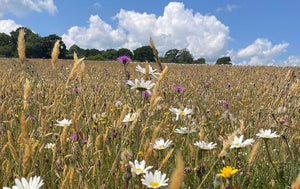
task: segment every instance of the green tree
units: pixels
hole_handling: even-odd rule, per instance
[[[12,50],[10,44],[10,36],[4,33],[0,33],[0,57],[8,57],[12,56]]]
[[[205,58],[199,58],[195,60],[194,59],[194,64],[206,64],[206,62]]]
[[[61,37],[56,35],[57,34],[51,34],[51,35],[44,37],[43,38],[43,57],[47,58],[51,58],[52,51],[55,43],[58,39],[60,42],[60,43],[59,50],[60,48],[59,58],[65,58],[67,52],[65,43],[63,42]]]
[[[118,49],[118,57],[121,56],[125,55],[126,56],[131,57],[129,58],[133,58],[133,54],[129,49],[125,48],[122,48]]]
[[[75,44],[71,46],[68,51],[67,56],[68,57],[72,58],[74,53],[75,52],[76,52],[78,57],[85,57],[85,50],[81,48]]]
[[[102,56],[107,60],[116,60],[118,57],[118,51],[114,49],[108,49],[102,53]]]
[[[216,64],[219,65],[223,65],[221,64],[228,65],[232,65],[231,60],[232,59],[228,56],[224,56],[226,57],[222,57],[218,59],[217,58]]]
[[[149,46],[143,46],[139,48],[138,48],[133,51],[134,55],[134,59],[139,61],[143,62],[147,60],[150,61],[154,61],[154,56],[152,48]]]
[[[193,63],[193,57],[189,51],[189,50],[185,48],[185,49],[180,50],[177,54],[175,58],[177,63]]]
[[[166,52],[164,58],[163,57],[164,62],[170,63],[172,62],[176,62],[176,55],[178,54],[179,50],[177,49],[172,49]]]
[[[93,48],[94,49],[86,49],[85,52],[85,56],[88,57],[99,55],[102,53],[97,49]]]

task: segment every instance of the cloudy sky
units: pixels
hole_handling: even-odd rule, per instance
[[[0,32],[8,33],[20,26],[27,27],[43,36],[54,34],[61,36],[68,47],[75,44],[83,48],[95,48],[102,50],[111,48],[118,49],[124,47],[133,50],[144,45],[149,45],[149,37],[152,36],[161,56],[167,51],[174,48],[180,49],[188,48],[195,58],[204,57],[209,62],[215,62],[220,56],[230,56],[234,64],[253,65],[280,65],[285,66],[300,65],[300,10],[300,1],[296,0],[208,0],[187,0],[177,1],[155,0],[48,0],[0,0]]]

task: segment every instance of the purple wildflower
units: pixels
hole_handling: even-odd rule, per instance
[[[279,122],[282,124],[286,122],[286,121],[287,120],[283,119]]]
[[[229,83],[227,85],[228,88],[232,87],[232,85],[233,84]]]
[[[185,88],[181,86],[176,86],[172,89],[176,92],[180,92],[185,90]]]
[[[87,144],[88,140],[87,139],[85,139],[81,141],[83,142],[81,143]]]
[[[75,140],[76,140],[77,136],[76,133],[73,133],[70,138],[70,139]]]
[[[126,64],[131,61],[131,58],[127,56],[121,56],[117,58],[117,61],[123,64]]]
[[[208,88],[211,84],[211,82],[207,81],[205,83],[206,88],[207,86]]]
[[[99,90],[99,87],[97,86],[95,86],[94,90],[97,91]]]
[[[77,93],[78,93],[78,88],[75,88],[73,91]]]
[[[231,104],[229,102],[225,102],[222,104],[226,107],[227,107]]]
[[[143,97],[148,98],[149,98],[150,94],[146,91],[143,91],[142,94]]]

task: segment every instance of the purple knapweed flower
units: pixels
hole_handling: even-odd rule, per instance
[[[279,122],[282,124],[286,122],[286,121],[287,120],[283,119]]]
[[[76,133],[73,133],[70,138],[70,139],[75,140],[76,140],[77,136]]]
[[[225,102],[222,104],[226,107],[227,107],[231,104],[229,102]]]
[[[181,86],[176,86],[172,89],[176,92],[180,92],[185,90],[185,88]]]
[[[127,56],[123,55],[125,56],[121,56],[117,58],[117,61],[123,64],[126,64],[131,61],[131,58]]]
[[[233,84],[229,83],[227,85],[228,88],[232,87],[232,85]]]
[[[206,88],[207,86],[208,88],[211,84],[211,82],[207,81],[205,83]]]
[[[97,86],[95,86],[94,90],[97,91],[99,90],[99,87]]]
[[[89,142],[87,141],[89,140],[85,139],[81,141],[83,142],[81,143],[87,144]]]
[[[78,93],[78,88],[75,88],[73,91],[77,93]]]
[[[143,97],[148,98],[149,98],[150,94],[146,91],[143,91],[142,94]]]

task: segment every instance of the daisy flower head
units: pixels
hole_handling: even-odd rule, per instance
[[[182,127],[179,129],[175,129],[175,132],[179,134],[188,134],[196,132],[196,130],[194,129],[189,130],[187,127]]]
[[[198,141],[193,144],[196,146],[197,146],[202,150],[211,150],[215,148],[216,148],[216,146],[217,144],[212,142],[208,143],[207,143],[204,141]]]
[[[150,95],[151,93],[150,89],[156,84],[154,83],[152,83],[149,79],[148,81],[144,81],[144,80],[142,77],[140,81],[137,79],[136,78],[134,82],[130,80],[129,80],[125,83],[131,86],[131,89],[135,89],[142,92],[145,91],[147,91]]]
[[[241,135],[240,137],[235,136],[233,141],[232,142],[230,147],[231,149],[234,148],[241,148],[245,147],[249,145],[253,145],[251,144],[255,141],[251,138],[252,139],[248,139],[244,141],[243,142],[243,137],[245,136]]]
[[[166,186],[168,185],[167,181],[168,183],[169,178],[166,178],[166,174],[162,174],[161,171],[156,170],[154,173],[150,172],[149,172],[145,174],[143,179],[141,179],[143,185],[145,185],[149,188],[160,188],[162,186]]]
[[[168,140],[164,141],[164,139],[160,138],[162,139],[158,139],[156,140],[154,145],[153,148],[158,150],[162,150],[168,147],[172,144],[172,140]]]
[[[47,143],[44,148],[48,149],[52,149],[53,150],[55,146],[55,144],[53,143]]]
[[[185,108],[184,110],[179,109],[175,108],[171,108],[169,109],[171,113],[172,112],[176,114],[176,120],[180,119],[179,118],[179,116],[184,116],[192,113],[192,109]]]
[[[138,160],[135,160],[134,163],[130,161],[129,162],[130,166],[131,164],[131,172],[137,175],[143,174],[148,172],[153,166],[151,166],[145,167],[146,162],[144,161],[146,160],[142,160],[140,163]]]
[[[70,126],[72,123],[72,121],[64,118],[63,120],[59,121],[57,119],[57,123],[54,125],[59,126],[63,127],[67,125],[68,126]]]
[[[130,57],[123,55],[125,56],[121,56],[117,58],[117,61],[125,65],[126,64],[130,62],[131,60],[131,58]]]
[[[238,172],[238,169],[232,169],[232,167],[230,166],[225,166],[227,167],[223,167],[220,171],[222,173],[219,173],[219,176],[222,176],[224,178],[231,178],[231,176],[237,172]]]
[[[157,72],[157,69],[153,69],[149,64],[149,75],[151,75],[155,78],[161,74]],[[143,68],[139,65],[136,66],[136,71],[140,72],[144,74],[146,73],[146,68]]]
[[[125,123],[134,121],[137,115],[137,113],[128,113],[124,118],[122,122]]]
[[[29,182],[23,177],[22,176],[21,180],[19,179],[15,179],[15,184],[17,185],[12,186],[12,189],[37,189],[41,188],[43,184],[44,184],[42,178],[41,180],[40,176],[33,176],[35,177],[30,177]],[[8,187],[3,187],[3,189],[11,189]]]
[[[261,138],[268,139],[279,137],[280,136],[276,134],[276,130],[273,134],[271,131],[271,129],[263,130],[262,128],[259,133],[258,133],[255,135]]]

